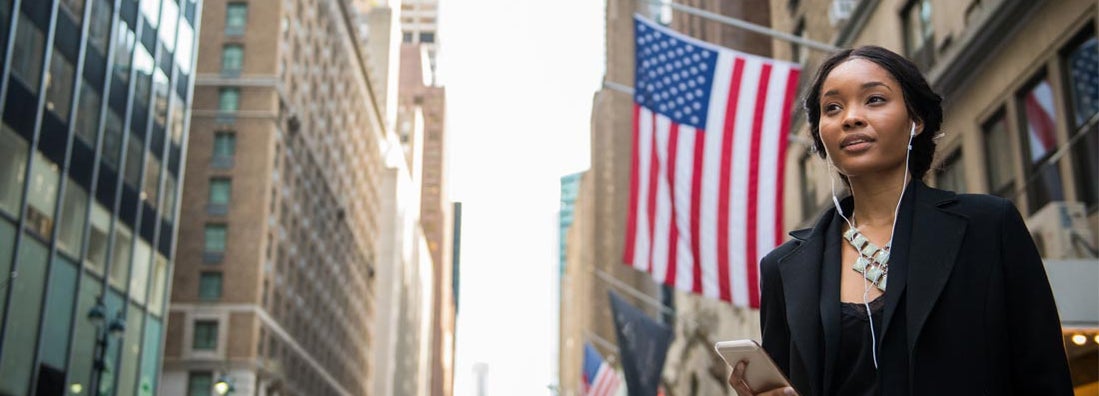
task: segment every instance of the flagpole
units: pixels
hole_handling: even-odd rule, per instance
[[[665,0],[641,0],[648,3],[667,6],[678,11],[698,16],[743,29],[770,36],[774,38],[791,42],[825,52],[834,52],[841,48],[828,44],[808,39],[739,19],[684,5]]]
[[[614,278],[605,272],[597,268],[592,268],[595,275],[604,281],[613,285],[634,297],[661,310],[661,312],[666,314],[675,315],[675,311],[658,300]]]
[[[597,344],[601,347],[609,352],[607,355],[610,356],[617,356],[617,346],[613,343],[588,330],[584,330],[585,336],[586,336]]]

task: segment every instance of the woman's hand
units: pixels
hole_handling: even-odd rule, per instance
[[[744,380],[744,376],[748,362],[746,360],[742,360],[735,365],[728,381],[737,393],[738,396],[796,396],[797,392],[792,387],[786,387],[774,389],[766,391],[758,392],[753,391]]]

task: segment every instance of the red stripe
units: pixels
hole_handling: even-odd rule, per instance
[[[1038,140],[1042,146],[1041,148],[1043,153],[1053,148],[1056,144],[1054,135],[1055,123],[1049,113],[1041,105],[1038,101],[1035,93],[1032,92],[1026,96],[1025,103],[1025,111],[1028,123],[1031,128],[1030,134]],[[1036,152],[1032,148],[1031,153]]]
[[[781,117],[782,120],[778,145],[777,161],[778,167],[776,175],[778,176],[775,199],[776,204],[775,208],[774,241],[776,245],[780,244],[783,240],[784,230],[783,206],[784,202],[785,155],[789,133],[789,126],[791,118],[791,111],[793,99],[796,94],[797,84],[801,70],[795,69],[791,69],[787,77],[786,89]]]
[[[702,273],[700,249],[700,224],[701,188],[702,182],[705,132],[700,131],[695,133],[694,140],[694,151],[692,175],[692,179],[690,224],[691,230],[690,234],[693,263],[693,273],[692,292],[699,293],[703,293],[702,284]]]
[[[733,130],[735,126],[739,90],[743,73],[744,61],[741,57],[735,60],[725,115],[725,123],[723,131],[719,186],[717,239],[718,257],[719,296],[722,300],[731,301],[729,270],[728,240],[729,228],[729,185],[731,181],[731,164],[733,145]]]
[[[677,247],[679,238],[677,220],[677,210],[675,188],[676,187],[675,178],[679,132],[679,124],[672,122],[669,134],[669,142],[667,168],[667,177],[669,185],[669,193],[671,204],[671,214],[669,238],[669,246],[666,275],[664,283],[672,286],[676,285],[677,252]]]
[[[747,278],[749,305],[754,307],[759,305],[758,265],[756,263],[758,252],[758,195],[760,143],[765,112],[771,68],[771,64],[764,64],[761,70],[759,86],[757,90],[752,133],[751,137],[748,188],[747,194],[746,255]]]
[[[626,236],[623,260],[625,264],[634,265],[634,254],[637,220],[637,209],[639,196],[639,152],[640,148],[639,135],[639,122],[640,106],[635,103],[633,107],[633,117],[632,140],[633,144],[631,160],[630,194],[629,203],[629,210],[627,216],[627,221]]]
[[[648,213],[649,237],[649,254],[648,261],[645,266],[647,271],[651,274],[653,265],[653,250],[656,244],[654,240],[655,230],[656,192],[657,188],[660,164],[658,159],[656,113],[653,113],[652,117],[651,148],[651,153],[649,175],[648,205],[647,209]]]

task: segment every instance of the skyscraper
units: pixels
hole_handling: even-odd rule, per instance
[[[0,394],[58,395],[92,393],[111,395],[153,395],[158,385],[168,276],[176,247],[178,182],[183,177],[182,160],[187,151],[187,123],[194,78],[196,19],[201,11],[201,0],[0,1],[0,58],[7,56],[0,71],[0,108],[4,113],[0,139],[0,350]]]
[[[437,82],[435,73],[437,69],[437,55],[440,47],[438,34],[439,0],[401,0],[401,19],[402,42],[408,44],[421,44],[426,50],[430,73],[429,84],[434,86]]]
[[[224,378],[235,385],[235,394],[369,395],[374,374],[371,362],[375,280],[381,176],[386,142],[397,140],[383,128],[383,113],[371,79],[354,6],[345,0],[258,1],[210,0],[204,10],[194,110],[181,221],[179,265],[175,273],[169,334],[165,353],[163,394],[181,394]]]

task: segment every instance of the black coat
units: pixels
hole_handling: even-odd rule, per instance
[[[1021,216],[1009,200],[985,195],[960,195],[935,189],[915,180],[906,191],[897,221],[878,348],[878,378],[882,395],[1069,395],[1073,393],[1055,302],[1039,255]],[[840,270],[850,270],[850,264],[841,262],[841,219],[835,208],[828,210],[812,228],[791,232],[792,238],[761,260],[761,321],[763,346],[803,396],[831,394],[836,370],[845,370],[835,366],[840,340]],[[844,201],[844,213],[850,213],[852,200]]]

